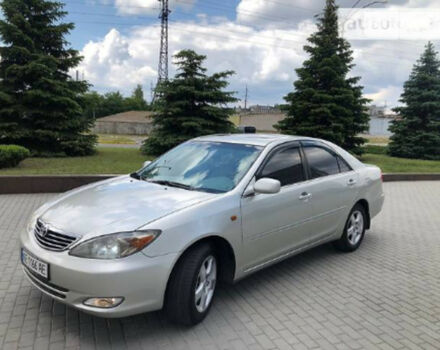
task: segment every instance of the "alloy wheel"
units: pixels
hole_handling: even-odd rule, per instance
[[[216,259],[213,255],[209,255],[203,262],[200,268],[197,279],[195,291],[195,305],[198,312],[203,313],[209,306],[213,298],[214,293],[216,284],[217,270],[217,266]]]
[[[347,237],[350,244],[355,245],[359,242],[362,236],[364,229],[364,219],[362,214],[358,209],[351,214],[348,225],[347,230]]]

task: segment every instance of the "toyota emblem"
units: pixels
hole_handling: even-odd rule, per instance
[[[43,237],[45,237],[48,233],[49,229],[47,225],[45,223],[41,223],[40,231],[40,235]]]

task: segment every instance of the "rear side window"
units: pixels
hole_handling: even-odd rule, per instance
[[[297,183],[305,180],[305,177],[299,147],[295,146],[296,147],[287,148],[277,151],[271,155],[268,161],[264,166],[259,175],[258,178],[262,178],[264,177],[279,180],[282,186]]]
[[[337,157],[338,161],[340,170],[341,173],[348,172],[352,170],[345,160],[340,157]]]
[[[338,162],[336,156],[325,149],[317,146],[311,146],[307,145],[303,148],[306,156],[307,160],[310,170],[312,179],[335,174],[339,174],[339,167]]]

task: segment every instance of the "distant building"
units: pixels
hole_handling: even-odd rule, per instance
[[[369,109],[369,114],[370,118],[376,117],[381,118],[385,117],[386,111],[386,106],[383,106],[371,105],[367,108]]]
[[[114,134],[137,135],[146,135],[150,133],[152,129],[152,113],[148,111],[129,111],[100,118],[96,120],[93,131],[98,134]]]
[[[389,136],[393,134],[388,130],[392,120],[398,118],[398,115],[391,111],[387,109],[386,105],[384,106],[371,105],[367,108],[369,108],[369,113],[370,119],[369,126],[369,130],[368,134],[375,136]]]
[[[271,113],[271,112],[275,113],[279,112],[279,110],[276,106],[264,105],[253,105],[249,107],[249,111],[253,113]]]

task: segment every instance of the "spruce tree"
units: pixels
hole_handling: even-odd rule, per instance
[[[82,59],[78,52],[69,47],[65,37],[75,26],[71,23],[61,23],[66,13],[61,2],[41,0],[3,0],[0,4],[4,16],[0,23],[0,36],[2,43],[0,47],[0,144],[16,144],[24,146],[31,150],[33,154],[62,154],[74,156],[93,153],[96,136],[87,134],[93,123],[92,118],[85,116],[82,110],[82,95],[88,90],[88,84],[83,81],[74,81],[69,75],[69,71],[77,66]]]
[[[393,110],[399,114],[400,118],[393,121],[389,130],[393,132],[389,146],[389,153],[393,156],[411,158],[440,160],[440,62],[436,52],[432,43],[429,41],[421,57],[415,65],[410,76],[408,81],[404,84],[404,89],[400,100],[404,105]]]
[[[198,54],[191,50],[182,50],[174,56],[178,71],[174,79],[164,82],[157,87],[157,91],[160,97],[153,103],[154,121],[154,128],[149,138],[145,141],[142,149],[145,154],[158,155],[187,140],[202,135],[220,133],[227,133],[233,131],[233,124],[228,120],[233,111],[225,105],[237,101],[233,92],[222,91],[228,86],[227,78],[234,72],[228,71],[218,73],[208,76],[202,64],[206,57]]]
[[[308,38],[309,44],[303,47],[310,56],[296,72],[298,77],[294,84],[295,89],[285,97],[287,104],[287,117],[276,125],[277,129],[284,133],[315,137],[329,140],[354,153],[361,154],[362,150],[361,146],[366,141],[359,134],[367,131],[369,119],[366,107],[368,100],[362,97],[362,87],[358,85],[360,77],[349,77],[349,73],[353,66],[352,52],[349,43],[338,34],[338,24],[337,7],[334,0],[326,0],[326,5],[323,15],[318,17],[317,31]]]

